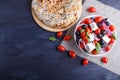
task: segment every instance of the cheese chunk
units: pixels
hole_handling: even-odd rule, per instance
[[[109,43],[111,39],[107,36],[106,35],[101,38],[107,43]]]
[[[93,23],[90,23],[90,26],[93,31],[97,30],[98,28],[97,24],[95,22],[91,22]]]
[[[90,41],[94,41],[94,34],[89,34],[89,37]]]
[[[92,43],[88,43],[87,46],[89,51],[91,51],[95,49],[95,45]]]

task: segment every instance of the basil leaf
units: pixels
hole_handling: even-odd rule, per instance
[[[81,33],[85,31],[86,30],[82,29],[80,31]]]
[[[54,37],[49,37],[49,40],[51,41],[55,41],[58,40]]]
[[[114,39],[115,41],[116,39],[116,38],[115,34],[112,34],[112,36]]]
[[[99,42],[96,44],[96,51],[99,52],[100,52],[101,48],[101,46]]]
[[[90,42],[90,38],[86,38],[88,39],[88,42]]]
[[[86,32],[86,36],[89,36],[89,34],[90,33]]]

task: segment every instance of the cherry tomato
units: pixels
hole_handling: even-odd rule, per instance
[[[83,37],[83,41],[85,42],[86,45],[88,42],[88,38],[87,37]]]
[[[88,18],[86,18],[85,20],[84,18],[84,23],[88,24],[92,23],[92,20]]]
[[[109,43],[109,44],[113,44],[115,40],[114,40],[112,37]]]
[[[71,39],[71,36],[70,35],[66,35],[63,39],[63,40],[67,41]]]
[[[64,52],[66,51],[66,48],[63,46],[59,45],[57,48],[59,51]]]
[[[82,62],[83,65],[88,65],[89,62],[87,58],[84,58]]]
[[[115,30],[115,26],[111,25],[109,28],[109,30],[113,32]]]
[[[106,57],[102,57],[101,60],[101,62],[106,63],[108,63],[108,58]]]
[[[106,29],[105,28],[104,26],[100,26],[100,29],[101,31]]]
[[[60,31],[58,32],[57,33],[57,37],[60,37],[64,34],[62,33],[64,32]]]
[[[80,42],[80,48],[83,49],[84,49],[84,46],[82,42]]]
[[[90,28],[91,33],[92,32],[92,28]]]
[[[81,30],[81,26],[80,25],[77,29],[77,31],[80,31]]]
[[[99,16],[95,18],[95,22],[98,23],[102,21],[103,19],[103,17]]]
[[[96,49],[92,51],[93,56],[94,55],[97,55],[98,53],[96,50]]]
[[[93,41],[95,45],[96,45],[98,41],[96,40]]]
[[[105,49],[105,51],[109,51],[111,48],[111,46],[109,44]]]
[[[99,28],[95,31],[96,34],[100,34],[100,32],[101,32]]]
[[[95,12],[96,12],[96,8],[94,7],[89,7],[87,10],[87,11],[92,13]]]
[[[89,29],[87,26],[86,31],[88,34],[91,33],[90,27]]]
[[[81,35],[83,37],[87,36],[86,35],[85,32],[82,32]]]
[[[75,58],[76,56],[75,52],[72,50],[69,51],[69,55],[71,58]]]

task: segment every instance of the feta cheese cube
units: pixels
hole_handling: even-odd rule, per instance
[[[97,24],[95,22],[91,22],[93,23],[90,23],[90,26],[93,31],[97,30],[98,28]]]
[[[95,49],[95,45],[92,43],[88,43],[87,46],[89,51],[91,51]]]
[[[90,34],[88,35],[90,40],[90,41],[94,41],[94,34]]]
[[[106,35],[101,38],[107,43],[109,43],[111,39],[107,36]]]

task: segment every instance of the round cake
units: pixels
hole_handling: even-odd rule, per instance
[[[43,28],[47,30],[55,32],[62,31],[63,31],[69,28],[76,23],[80,16],[81,12],[82,4],[81,0],[33,0],[32,3],[32,13],[33,17],[38,24]]]

